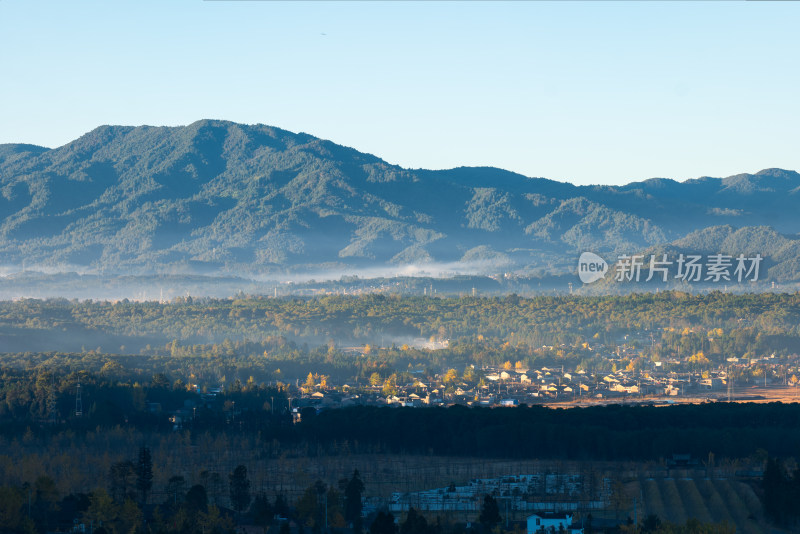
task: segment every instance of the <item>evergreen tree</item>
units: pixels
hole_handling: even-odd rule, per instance
[[[659,517],[655,514],[650,514],[643,520],[641,528],[641,532],[644,533],[658,532],[661,527],[662,523]]]
[[[492,496],[487,494],[484,498],[484,500],[479,518],[479,522],[487,529],[490,530],[502,521],[499,512],[499,507],[497,501]]]
[[[247,470],[245,466],[239,464],[229,478],[230,499],[233,507],[237,512],[241,512],[247,509],[251,499],[250,492],[250,482],[247,477]]]
[[[369,530],[369,534],[397,534],[397,529],[394,516],[391,512],[387,512],[379,511]]]
[[[274,506],[274,510],[275,514],[284,517],[288,516],[289,510],[288,505],[286,499],[284,495],[280,493],[276,495]]]
[[[207,511],[208,505],[207,493],[205,487],[199,484],[198,484],[191,487],[187,493],[185,499],[185,505],[188,511],[192,513],[205,512]]]
[[[785,505],[787,489],[787,478],[784,473],[784,469],[779,459],[769,458],[766,463],[762,484],[764,491],[764,511],[766,515],[779,524],[784,524],[786,515]]]
[[[136,487],[141,498],[141,504],[144,505],[147,501],[147,496],[152,486],[153,475],[151,454],[149,448],[140,446],[136,468]]]
[[[255,524],[263,527],[265,531],[268,525],[272,523],[274,513],[274,509],[265,493],[258,493],[253,502],[252,510],[253,520]]]
[[[410,508],[405,521],[400,525],[400,534],[428,534],[428,527],[427,520],[412,507]]]
[[[362,494],[364,490],[364,486],[361,480],[358,470],[355,470],[352,477],[347,484],[344,491],[345,497],[345,510],[344,517],[346,522],[352,524],[355,532],[360,532],[362,527],[362,521],[361,517],[362,509]]]

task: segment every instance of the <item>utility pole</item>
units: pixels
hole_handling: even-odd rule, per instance
[[[75,417],[82,417],[82,404],[81,385],[78,381],[76,389],[76,396]]]
[[[733,388],[733,378],[732,376],[730,367],[728,367],[727,379],[728,383],[727,394],[728,392],[728,402],[732,402]]]

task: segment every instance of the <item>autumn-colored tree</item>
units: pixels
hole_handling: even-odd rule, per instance
[[[200,531],[206,534],[226,534],[233,531],[235,526],[230,518],[222,515],[219,509],[216,505],[210,505],[208,508],[208,512],[199,514],[198,521],[198,526],[200,527]]]
[[[136,468],[132,462],[128,461],[116,462],[111,466],[109,475],[111,495],[113,499],[116,503],[121,504],[132,494],[136,483]]]
[[[473,365],[467,365],[464,371],[463,375],[463,379],[467,382],[473,382],[475,381],[477,376]]]
[[[450,384],[455,382],[459,379],[458,372],[454,369],[449,369],[445,374],[443,378],[443,382],[446,384]]]
[[[384,396],[395,395],[397,392],[397,376],[395,372],[385,380],[383,385],[382,392]]]
[[[313,390],[316,384],[315,382],[313,373],[309,372],[307,376],[306,380],[302,386],[308,390]]]
[[[296,509],[298,516],[305,526],[312,527],[321,525],[324,521],[323,513],[321,509],[320,502],[322,498],[326,493],[327,487],[322,481],[318,480],[314,484],[306,488],[302,496],[296,503]]]
[[[24,498],[20,491],[17,488],[6,486],[0,487],[0,525],[13,531],[19,526],[22,520],[23,516],[22,510]]]
[[[115,505],[113,500],[105,489],[97,488],[90,496],[90,505],[84,515],[86,521],[98,526],[112,523],[118,516],[119,512],[119,508]]]
[[[139,531],[143,521],[143,514],[141,510],[134,500],[130,499],[126,499],[121,508],[119,513],[118,526],[115,531],[127,534],[135,534]]]

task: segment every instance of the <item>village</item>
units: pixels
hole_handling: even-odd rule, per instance
[[[726,368],[698,371],[678,360],[657,361],[647,370],[616,369],[606,373],[589,373],[581,369],[568,369],[562,366],[533,368],[510,365],[472,369],[468,381],[450,369],[426,378],[419,373],[406,383],[384,384],[333,385],[329,382],[296,386],[298,397],[293,400],[292,407],[297,414],[302,407],[314,406],[319,410],[356,405],[389,405],[398,407],[455,406],[511,407],[525,405],[546,405],[555,407],[586,406],[601,404],[636,403],[655,405],[694,402],[739,401],[770,401],[770,390],[779,391],[781,399],[797,397],[797,356],[780,359],[772,356],[751,359],[728,358]]]

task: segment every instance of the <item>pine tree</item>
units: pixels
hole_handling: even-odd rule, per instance
[[[274,514],[274,509],[265,493],[260,493],[254,498],[252,513],[255,524],[263,527],[266,532],[266,530],[268,525],[272,522]]]
[[[200,512],[206,512],[208,508],[208,502],[206,489],[203,485],[198,484],[191,487],[187,493],[185,499],[185,506],[192,514],[196,514]]]
[[[397,534],[397,527],[392,513],[379,511],[369,530],[370,534]]]
[[[428,526],[426,518],[418,513],[414,507],[410,507],[405,522],[400,525],[400,534],[426,534],[428,531]]]
[[[345,521],[352,524],[355,532],[360,532],[362,525],[361,517],[362,509],[362,494],[364,490],[364,486],[361,480],[358,470],[355,470],[352,477],[346,486],[344,491],[345,497]]]
[[[288,504],[284,495],[280,493],[276,495],[274,506],[274,513],[285,518],[289,512]]]
[[[785,515],[784,504],[787,486],[786,478],[782,464],[778,459],[772,458],[767,459],[762,485],[764,492],[764,508],[765,514],[779,524],[784,523]]]
[[[484,498],[483,504],[479,518],[479,522],[489,530],[501,522],[501,518],[499,512],[499,507],[497,501],[492,496],[487,494]]]
[[[229,478],[230,499],[233,507],[237,512],[241,512],[247,509],[251,499],[250,492],[250,482],[247,477],[247,470],[245,466],[239,464]]]
[[[140,447],[139,451],[138,460],[136,467],[136,487],[139,492],[141,499],[141,504],[143,505],[147,503],[147,497],[149,492],[152,487],[153,475],[151,454],[149,448],[145,447]]]

